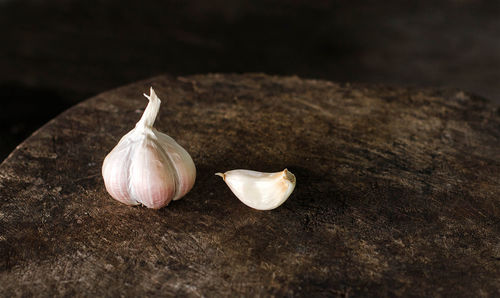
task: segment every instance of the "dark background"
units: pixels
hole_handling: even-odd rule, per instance
[[[213,72],[262,72],[348,82],[363,82],[421,86],[441,86],[458,87],[500,103],[500,1],[449,0],[445,1],[319,1],[199,0],[179,1],[11,0],[0,0],[0,161],[33,131],[65,109],[86,98],[111,88],[164,73],[179,75]]]

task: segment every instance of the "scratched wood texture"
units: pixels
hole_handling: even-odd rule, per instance
[[[459,90],[402,88],[379,85],[354,85],[259,74],[211,74],[180,77],[160,76],[101,94],[73,107],[51,121],[18,146],[0,166],[0,296],[136,296],[157,295],[206,296],[332,296],[369,295],[464,296],[499,295],[500,287],[500,116],[498,108],[486,100]],[[126,206],[112,200],[105,190],[100,172],[103,159],[123,134],[133,128],[147,102],[142,95],[152,85],[163,101],[156,127],[174,138],[189,151],[197,167],[198,176],[194,189],[183,198],[158,211]],[[286,167],[297,176],[297,187],[289,199],[279,208],[271,211],[256,211],[239,202],[215,172],[244,168],[265,171],[278,171]]]

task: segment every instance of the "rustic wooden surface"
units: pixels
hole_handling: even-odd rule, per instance
[[[199,296],[310,295],[428,295],[460,296],[499,295],[500,287],[500,116],[498,108],[482,99],[458,90],[410,89],[373,85],[341,85],[325,81],[303,80],[296,77],[274,77],[258,74],[241,75],[202,75],[176,78],[161,76],[101,94],[70,109],[48,123],[20,145],[0,166],[0,295],[114,296],[177,295]],[[152,84],[163,101],[156,127],[174,138],[190,152],[197,166],[198,176],[194,189],[185,197],[158,211],[126,206],[112,200],[105,190],[100,173],[102,160],[123,134],[133,128],[147,102],[142,95]],[[276,172],[286,167],[298,177],[296,190],[284,205],[272,211],[255,211],[238,201],[215,172],[239,168]]]

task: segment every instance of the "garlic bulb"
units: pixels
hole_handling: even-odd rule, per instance
[[[150,96],[143,94],[150,100],[141,118],[133,130],[126,134],[106,157],[103,163],[102,172],[106,189],[113,198],[127,205],[137,205],[142,204],[149,208],[158,209],[168,205],[171,200],[177,200],[186,194],[194,185],[196,174],[195,166],[189,154],[172,138],[160,132],[153,127],[161,102],[151,87]]]
[[[216,173],[215,175],[221,176],[234,194],[238,197],[238,199],[248,206],[255,209],[262,210],[270,210],[276,208],[286,201],[294,189],[296,183],[296,179],[294,175],[285,168],[283,171],[274,173],[265,173],[248,170],[232,170],[225,173]]]

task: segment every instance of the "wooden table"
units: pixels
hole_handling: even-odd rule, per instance
[[[174,78],[162,75],[98,95],[68,110],[45,125],[19,146],[0,166],[0,294],[7,296],[35,295],[48,296],[138,296],[155,295],[224,296],[412,295],[477,296],[485,294],[498,295],[500,290],[500,115],[498,108],[487,101],[459,90],[398,88],[379,85],[354,85],[259,74],[229,75],[214,74]],[[115,201],[106,193],[100,172],[103,159],[121,137],[134,126],[147,102],[142,93],[147,91],[152,85],[163,101],[156,127],[176,139],[191,155],[197,167],[198,176],[194,189],[185,197],[160,210],[126,206]],[[297,188],[286,203],[272,211],[254,211],[238,201],[215,172],[244,168],[265,171],[279,171],[286,167],[297,176]]]

